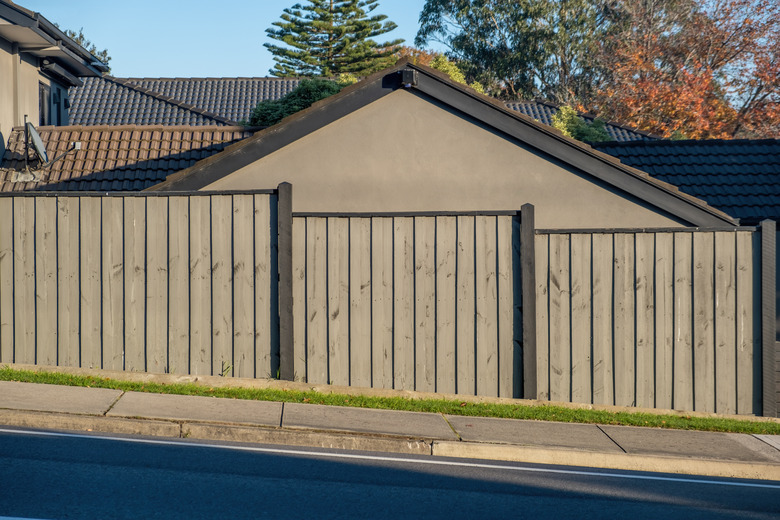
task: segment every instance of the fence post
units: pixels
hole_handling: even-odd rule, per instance
[[[292,187],[290,183],[285,182],[278,185],[278,250],[279,338],[279,348],[280,356],[279,375],[280,379],[292,381],[295,377],[293,331],[293,302],[292,279]]]
[[[523,399],[537,399],[537,360],[536,337],[536,291],[535,268],[535,229],[534,206],[530,204],[526,204],[521,207],[521,235],[520,240],[522,303],[523,373]]]
[[[763,417],[776,417],[778,410],[778,382],[776,362],[776,240],[776,223],[771,220],[765,220],[760,223],[761,229],[761,276],[762,364],[762,395]]]

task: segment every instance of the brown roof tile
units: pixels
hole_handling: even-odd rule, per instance
[[[114,127],[108,126],[86,127],[79,126],[61,127],[39,127],[38,131],[44,143],[50,160],[64,153],[69,153],[44,169],[36,157],[30,155],[29,166],[38,179],[33,182],[16,182],[17,173],[24,170],[24,128],[15,128],[9,137],[6,151],[0,163],[0,191],[52,190],[95,191],[142,190],[163,180],[172,173],[192,165],[198,160],[217,153],[229,144],[250,136],[252,132],[242,127],[222,127],[219,132],[203,132],[204,128],[190,126],[174,127],[129,125]],[[73,142],[81,142],[81,149],[68,152]]]

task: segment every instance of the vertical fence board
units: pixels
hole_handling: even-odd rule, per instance
[[[103,369],[112,370],[124,370],[124,260],[123,254],[124,236],[124,214],[124,199],[116,197],[102,198],[103,210],[102,247],[102,305],[103,313],[102,324]]]
[[[11,363],[15,361],[14,342],[14,307],[13,303],[14,279],[13,275],[14,253],[13,220],[13,198],[0,198],[0,362]]]
[[[349,265],[349,231],[350,223],[348,218],[328,218],[327,248],[328,276],[328,345],[329,367],[329,383],[339,385],[349,385],[350,375],[349,312],[350,308]]]
[[[231,376],[235,375],[235,366],[233,358],[233,271],[234,267],[232,245],[232,195],[216,195],[211,197],[211,258],[210,263],[212,295],[212,308],[211,315],[212,329],[211,333],[212,351],[212,365],[211,370],[213,375]]]
[[[615,261],[614,266],[614,374],[615,386],[614,390],[615,404],[619,406],[636,406],[635,385],[635,296],[634,292],[635,276],[635,240],[633,234],[617,233],[614,238]]]
[[[456,317],[457,326],[456,331],[456,365],[457,369],[456,392],[464,394],[475,395],[476,391],[475,336],[475,245],[474,241],[475,227],[475,218],[468,216],[457,216],[456,281],[456,294],[457,298]]]
[[[436,218],[436,364],[436,391],[444,393],[455,393],[457,376],[456,367],[456,275],[457,225],[456,217],[449,217],[441,216]]]
[[[393,275],[393,218],[372,218],[372,270],[371,274],[372,288],[372,375],[373,387],[380,388],[393,388],[393,340],[394,336],[393,309],[394,298]]]
[[[413,390],[415,381],[414,322],[414,227],[413,218],[407,217],[394,218],[394,339],[394,389]]]
[[[57,199],[53,197],[37,198],[35,206],[35,278],[36,288],[35,292],[36,304],[36,336],[37,350],[36,354],[37,364],[44,365],[56,366],[58,362],[57,352],[58,348],[57,271]]]
[[[35,325],[35,232],[35,198],[20,198],[15,200],[13,212],[14,228],[14,279],[15,363],[33,364],[36,362]]]
[[[414,271],[415,295],[414,315],[415,329],[415,389],[419,391],[431,392],[435,391],[436,383],[436,260],[435,241],[436,236],[435,217],[414,217],[415,267]]]
[[[692,233],[680,233],[674,235],[674,303],[675,309],[674,338],[674,385],[673,408],[683,410],[693,410],[693,308],[692,304],[693,292],[693,281],[692,272],[693,268]]]
[[[278,292],[273,290],[274,284],[278,283],[279,278],[274,257],[278,253],[277,232],[273,217],[277,207],[275,198],[265,194],[253,195],[254,203],[254,239],[254,300],[255,315],[254,320],[254,362],[253,377],[278,378],[276,370],[279,366],[273,346],[280,339],[276,331],[279,326],[279,316],[278,302],[274,298],[278,299]],[[303,280],[301,302],[300,326],[305,330],[306,326],[305,301],[305,280]],[[305,363],[294,362],[293,379],[305,378]],[[297,321],[293,333],[293,343],[297,341]],[[305,343],[301,343],[300,350],[305,358]],[[302,331],[301,340],[305,342],[306,334]],[[302,231],[301,239],[305,240],[307,235]],[[305,250],[301,261],[305,262]],[[301,229],[305,230],[305,223]]]
[[[477,395],[498,396],[497,378],[498,370],[497,278],[496,247],[496,217],[476,216],[475,228],[476,308],[477,345],[476,354]]]
[[[636,233],[635,238],[636,256],[635,260],[636,270],[635,278],[636,326],[636,358],[635,362],[636,370],[636,406],[650,408],[654,407],[655,399],[655,327],[656,315],[655,311],[654,258],[655,235],[650,233]]]
[[[514,216],[500,216],[497,221],[497,251],[498,273],[497,277],[498,305],[498,363],[499,367],[498,380],[498,391],[500,397],[520,397],[515,392],[515,377],[520,377],[516,365],[514,342],[515,331],[514,312],[514,287],[515,277],[513,259],[513,226]]]
[[[608,405],[614,404],[613,353],[613,332],[612,328],[613,314],[613,279],[614,245],[613,236],[608,234],[594,234],[592,240],[592,275],[593,351],[592,357],[593,373],[593,403]]]
[[[537,400],[550,400],[550,338],[549,294],[550,264],[550,235],[536,235],[535,240],[536,259],[535,264],[536,291],[537,303],[536,307],[537,331]]]
[[[256,306],[260,298],[255,296],[254,250],[255,246],[254,227],[254,200],[252,195],[234,195],[232,203],[233,226],[232,231],[233,257],[232,273],[233,279],[233,366],[232,375],[239,377],[255,377],[256,364],[255,357],[255,318]],[[268,327],[263,322],[258,328],[265,331]]]
[[[752,414],[758,412],[754,408],[754,351],[755,347],[754,322],[754,310],[755,292],[753,287],[755,274],[754,259],[754,233],[748,232],[736,232],[736,239],[736,317],[736,357],[735,368],[737,399],[737,414]]]
[[[372,298],[371,293],[372,288],[371,269],[371,218],[357,218],[351,220],[350,229],[349,246],[350,324],[350,337],[349,341],[350,361],[350,385],[361,387],[370,387],[372,380],[372,360],[371,327]]]
[[[190,239],[189,265],[190,279],[190,373],[197,375],[212,375],[212,303],[211,268],[211,197],[195,196],[190,198],[190,227],[189,231]]]
[[[102,250],[101,238],[102,216],[102,204],[101,199],[94,197],[81,197],[79,202],[80,238],[79,242],[81,271],[80,280],[80,315],[81,327],[80,367],[89,368],[100,368],[102,364],[102,316],[101,295],[102,272],[101,268]]]
[[[125,199],[124,234],[124,317],[125,370],[132,371],[146,371],[145,319],[146,289],[146,198],[140,197],[130,197]]]
[[[296,371],[295,380],[300,381],[306,381],[307,354],[306,356],[307,334],[306,288],[307,284],[306,255],[307,241],[306,228],[307,222],[305,217],[294,217],[293,222],[293,294],[294,304],[293,308],[294,316],[294,351]]]
[[[657,233],[655,237],[655,310],[656,317],[655,324],[655,406],[659,408],[668,409],[672,408],[673,381],[674,325],[674,241],[672,233]]]
[[[57,250],[58,290],[57,304],[58,308],[58,366],[79,367],[80,330],[79,325],[79,273],[80,269],[79,254],[79,199],[75,197],[59,197],[57,207],[58,246]]]
[[[571,397],[571,330],[569,325],[571,317],[570,258],[570,235],[555,234],[550,236],[550,267],[549,300],[550,345],[549,356],[550,401],[569,401]]]
[[[590,403],[592,399],[592,374],[591,361],[592,333],[591,328],[592,324],[591,303],[592,294],[591,283],[591,262],[592,256],[590,235],[580,234],[573,234],[570,240],[571,258],[570,262],[571,278],[571,397],[573,402]]]
[[[715,377],[714,354],[715,341],[714,330],[714,269],[713,262],[714,240],[713,233],[695,233],[693,240],[694,267],[693,272],[693,309],[694,313],[693,326],[694,347],[693,366],[694,394],[694,410],[711,412],[715,412],[715,398],[714,391]]]
[[[715,411],[719,413],[735,414],[737,409],[736,402],[737,393],[736,388],[736,282],[735,277],[736,255],[736,233],[726,232],[715,233],[715,371]]]
[[[146,277],[146,360],[147,371],[155,373],[164,373],[168,371],[169,364],[168,355],[168,308],[169,304],[168,289],[169,272],[168,267],[169,221],[167,197],[149,197],[146,201],[147,206]]]
[[[190,340],[190,239],[190,198],[181,196],[176,196],[169,199],[168,273],[168,290],[169,294],[168,307],[169,322],[168,329],[168,372],[174,374],[190,374],[191,361]]]
[[[307,264],[306,268],[307,276],[306,280],[307,286],[307,382],[312,383],[329,383],[328,376],[328,293],[327,288],[328,264],[327,219],[323,218],[308,218],[307,223]]]

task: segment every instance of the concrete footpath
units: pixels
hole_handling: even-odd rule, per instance
[[[0,382],[0,425],[70,431],[106,432],[136,435],[288,445],[523,462],[780,481],[780,436],[715,433],[629,427],[486,418],[289,403],[253,401],[131,392],[117,390],[7,382]]]

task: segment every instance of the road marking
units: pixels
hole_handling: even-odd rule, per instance
[[[314,456],[326,458],[408,463],[486,469],[494,469],[533,473],[547,473],[582,476],[590,476],[696,484],[775,489],[780,490],[780,485],[673,477],[665,477],[616,473],[607,473],[583,470],[572,470],[520,467],[495,464],[399,457],[381,456],[328,452],[308,451],[302,449],[270,448],[251,446],[239,446],[170,440],[130,438],[55,432],[7,429],[0,428],[0,433],[17,434],[97,440],[102,440],[166,446],[194,447],[286,455],[307,456]]]

